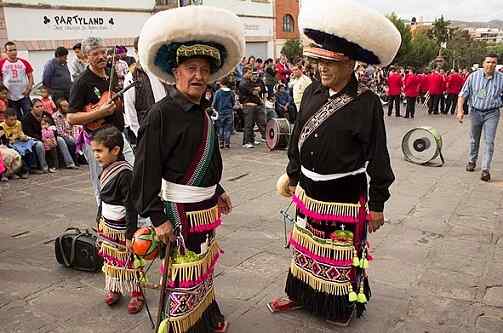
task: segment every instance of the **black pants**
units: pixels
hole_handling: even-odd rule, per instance
[[[439,103],[442,96],[443,95],[431,95],[430,98],[429,102],[429,106],[428,113],[431,114],[431,113],[435,114],[439,114]]]
[[[57,148],[53,148],[49,150],[46,150],[45,152],[46,160],[49,168],[53,168],[57,169],[58,167],[58,159]]]
[[[407,102],[405,118],[408,118],[409,116],[412,118],[414,118],[415,111],[416,97],[406,97]]]
[[[443,94],[441,95],[440,96],[440,109],[441,113],[446,114],[447,112],[445,105],[445,98]]]
[[[451,114],[454,114],[457,106],[458,95],[456,94],[448,94],[446,102],[446,106],[445,111],[446,114],[449,113],[449,108]]]
[[[263,106],[249,106],[243,105],[244,123],[244,127],[243,144],[254,144],[255,140],[254,129],[256,123],[258,127],[263,139],[266,139],[265,128],[266,128],[265,113]]]
[[[393,102],[395,105],[395,114],[397,117],[400,116],[400,95],[395,95],[397,96],[388,96],[388,103],[389,101],[388,108],[388,116],[390,116],[392,115],[393,107]]]

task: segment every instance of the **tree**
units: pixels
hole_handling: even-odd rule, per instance
[[[395,26],[400,33],[402,40],[400,48],[395,58],[394,62],[398,64],[406,64],[407,60],[407,55],[410,51],[412,42],[412,34],[409,26],[406,25],[394,12],[386,16]]]
[[[438,52],[439,46],[436,45],[436,42],[429,38],[426,34],[422,32],[418,32],[415,37],[411,44],[411,48],[404,58],[405,62],[404,65],[412,66],[417,69],[426,66],[437,56]]]
[[[435,20],[432,25],[431,35],[436,41],[439,46],[443,43],[447,42],[449,39],[449,28],[450,22],[445,20],[443,16],[443,14],[440,18],[436,19]]]
[[[302,57],[303,51],[303,46],[300,40],[288,40],[284,45],[282,48],[281,53],[285,55],[291,63],[294,63],[296,59]]]
[[[443,55],[446,59],[446,63],[445,65],[446,69],[471,67],[474,63],[480,63],[487,52],[487,46],[485,42],[472,39],[468,32],[465,30],[461,30],[458,28],[451,28],[450,31],[449,41],[447,43],[447,47]]]

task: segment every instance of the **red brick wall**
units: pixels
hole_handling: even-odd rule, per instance
[[[276,0],[276,39],[299,39],[298,21],[299,5],[299,0]],[[293,18],[294,22],[294,32],[283,32],[283,17],[289,13]]]

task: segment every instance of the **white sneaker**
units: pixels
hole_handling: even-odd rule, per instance
[[[255,145],[259,145],[262,143],[260,141],[256,140],[254,142]]]
[[[243,146],[243,147],[249,149],[250,148],[254,148],[255,146],[253,144],[249,143],[244,145]]]
[[[51,173],[56,173],[56,169],[54,168],[49,168],[48,172]]]

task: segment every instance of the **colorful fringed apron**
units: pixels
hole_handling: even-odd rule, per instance
[[[367,202],[366,193],[357,193],[355,198],[361,197],[357,202],[330,202],[318,200],[307,195],[302,186],[302,176],[292,200],[296,207],[296,220],[289,242],[294,251],[286,285],[286,292],[290,299],[301,305],[307,310],[326,319],[344,324],[349,323],[356,307],[356,315],[360,316],[370,295],[366,271],[369,258],[366,236],[367,220]],[[331,99],[308,121],[302,130],[299,140],[299,152],[303,143],[321,124],[338,110],[352,101],[351,97],[343,95],[338,98]],[[350,181],[366,184],[365,171],[358,175],[348,175]],[[347,191],[346,188],[330,187],[330,191]],[[366,91],[365,87],[359,86],[358,95]]]
[[[224,320],[215,300],[213,281],[213,272],[221,251],[215,239],[214,231],[221,223],[221,217],[217,203],[217,198],[214,194],[212,198],[196,203],[181,203],[165,201],[165,211],[170,221],[174,224],[177,234],[182,238],[185,245],[175,251],[168,277],[169,299],[166,303],[164,325],[160,327],[166,327],[165,332],[181,333],[186,332],[213,332],[215,325]],[[214,127],[208,115],[204,111],[203,139],[192,162],[183,179],[182,185],[201,187],[205,171],[208,167],[215,152],[215,132]],[[161,267],[161,271],[165,268]]]
[[[99,253],[104,259],[104,264],[102,270],[105,275],[105,290],[123,294],[127,293],[133,296],[141,296],[140,283],[143,277],[143,266],[141,260],[135,260],[132,255],[126,248],[126,234],[127,226],[124,218],[118,221],[108,219],[101,215],[98,224],[98,234],[101,243]],[[116,161],[104,170],[100,177],[100,185],[102,189],[120,173],[125,170],[131,170],[131,166],[125,161]]]

